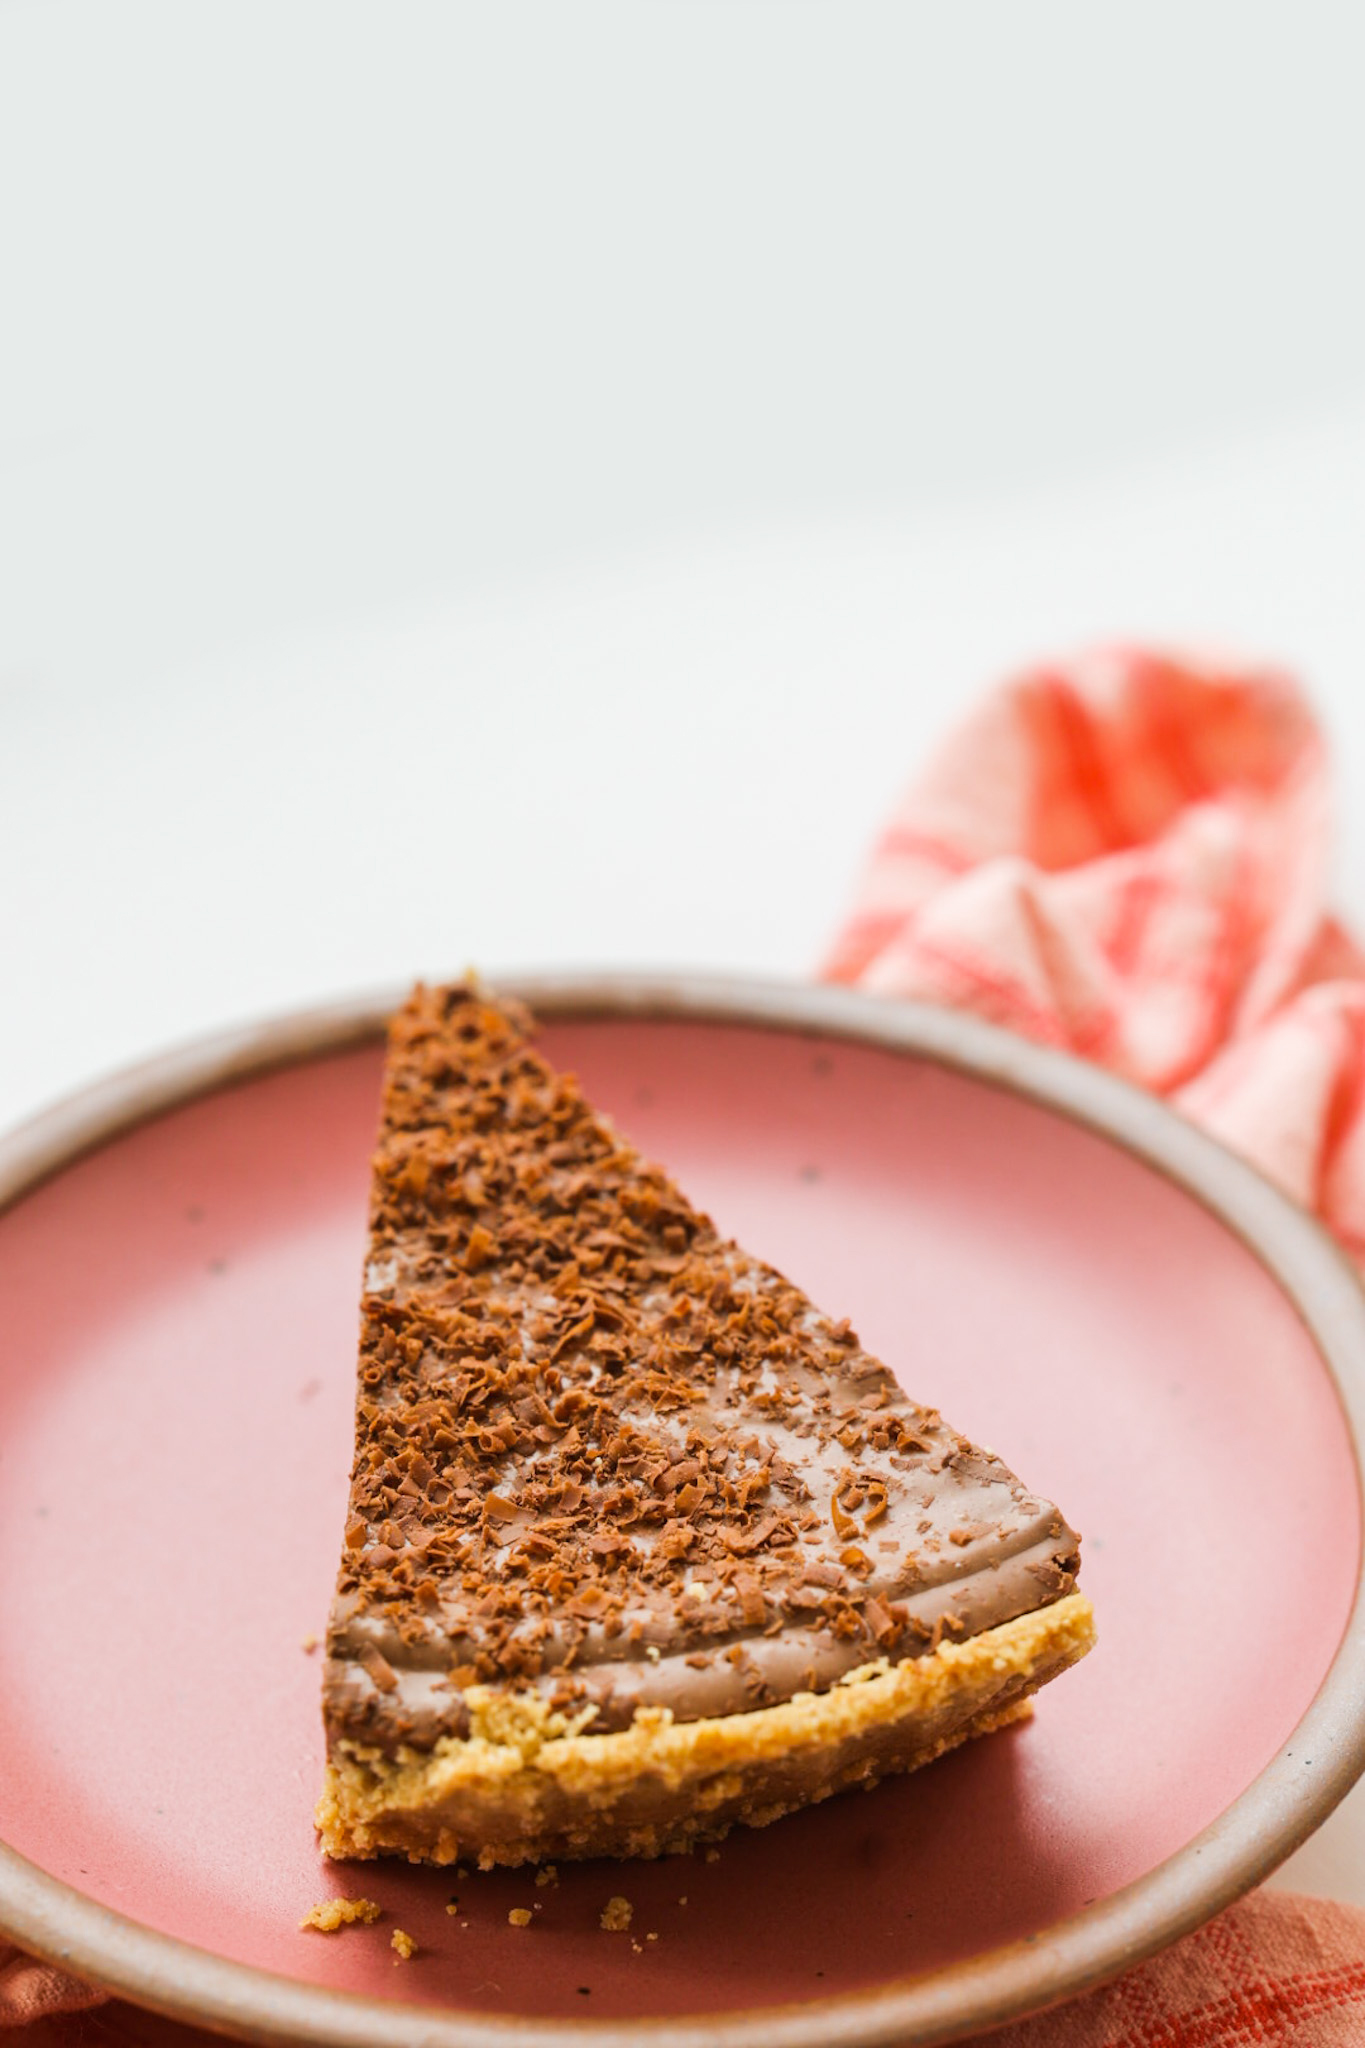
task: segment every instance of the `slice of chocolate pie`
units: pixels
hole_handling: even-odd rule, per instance
[[[362,1313],[355,1466],[323,1688],[329,1761],[317,1822],[328,1854],[513,1864],[543,1857],[659,1854],[917,1765],[1026,1711],[1027,1696],[1091,1647],[1092,1613],[1076,1586],[1078,1540],[1056,1509],[902,1393],[890,1372],[783,1277],[727,1240],[530,1046],[521,1007],[459,986],[416,992],[392,1024]]]

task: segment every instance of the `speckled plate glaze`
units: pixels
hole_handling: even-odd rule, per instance
[[[999,1452],[1080,1527],[1100,1647],[1041,1697],[1035,1719],[910,1777],[729,1839],[717,1857],[561,1867],[557,1885],[381,1864],[324,1866],[310,1827],[322,1759],[318,1661],[302,1644],[323,1627],[345,1507],[358,1284],[384,1000],[293,1018],[161,1060],[57,1109],[0,1147],[0,1729],[0,1925],[147,2007],[247,2037],[446,2048],[574,2041],[763,2048],[950,2038],[1096,1983],[1191,1927],[1267,1872],[1330,1810],[1365,1762],[1359,1499],[1365,1308],[1354,1278],[1316,1227],[1247,1169],[1149,1100],[1092,1070],[969,1021],[827,991],[670,979],[520,979],[546,1021],[543,1043],[719,1223],[855,1325],[915,1394]],[[331,1938],[297,1931],[300,1914],[330,1892],[370,1894],[386,1917]],[[634,1903],[630,1933],[603,1932],[601,1908],[618,1892]],[[390,1952],[395,1925],[419,1944],[408,1964]]]

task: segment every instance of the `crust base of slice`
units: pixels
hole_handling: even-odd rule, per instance
[[[444,1738],[429,1752],[404,1751],[394,1760],[377,1751],[342,1742],[330,1761],[316,1819],[325,1853],[338,1860],[404,1853],[410,1861],[450,1864],[462,1856],[485,1867],[604,1855],[652,1857],[718,1839],[737,1823],[757,1826],[850,1787],[916,1768],[975,1735],[992,1731],[1028,1711],[1028,1695],[1086,1653],[1094,1641],[1093,1611],[1084,1595],[1074,1594],[923,1658],[865,1666],[823,1694],[801,1693],[780,1705],[714,1719],[676,1723],[665,1709],[641,1710],[629,1728],[596,1736],[554,1714],[539,1700],[486,1688],[470,1689],[471,1734]]]

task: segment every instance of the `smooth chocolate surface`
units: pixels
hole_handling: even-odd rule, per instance
[[[416,992],[392,1024],[362,1312],[356,1461],[323,1690],[329,1739],[419,1749],[467,1727],[462,1690],[475,1681],[537,1692],[567,1712],[593,1707],[592,1729],[626,1726],[639,1704],[668,1705],[679,1720],[746,1710],[824,1686],[870,1659],[911,1657],[1053,1601],[1074,1588],[1079,1540],[1052,1505],[1029,1494],[1005,1466],[904,1396],[890,1372],[782,1276],[726,1240],[531,1047],[524,1010],[463,986]]]

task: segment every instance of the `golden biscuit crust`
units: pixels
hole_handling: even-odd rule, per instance
[[[1094,1642],[1093,1610],[1084,1595],[1075,1594],[960,1643],[945,1642],[930,1655],[893,1665],[879,1659],[821,1694],[802,1693],[779,1705],[708,1720],[678,1722],[664,1709],[642,1709],[630,1728],[597,1734],[554,1713],[539,1698],[481,1686],[469,1689],[471,1733],[396,1758],[346,1745],[333,1757],[316,1815],[324,1849],[333,1858],[369,1858],[387,1852],[444,1865],[475,1856],[484,1867],[603,1855],[656,1856],[722,1837],[736,1823],[759,1825],[854,1785],[917,1768],[969,1738],[1003,1726],[1029,1712],[1029,1695],[1085,1654]]]

